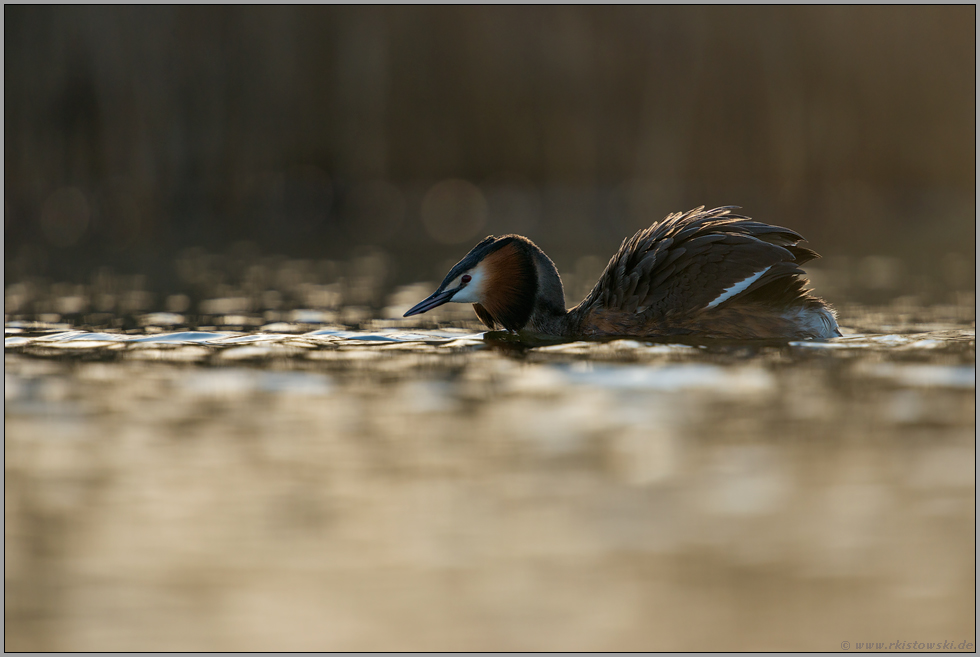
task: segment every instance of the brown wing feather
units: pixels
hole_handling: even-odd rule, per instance
[[[734,207],[724,207],[706,211],[701,207],[683,214],[676,213],[627,239],[611,259],[595,287],[580,307],[600,307],[613,312],[642,313],[652,318],[699,312],[735,285],[765,270],[759,279],[720,305],[730,305],[749,294],[786,304],[804,297],[803,283],[796,277],[803,272],[796,266],[817,256],[813,251],[795,245],[804,238],[794,231],[753,221],[731,211]]]

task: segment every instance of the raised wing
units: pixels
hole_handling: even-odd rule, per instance
[[[685,213],[674,214],[627,239],[609,262],[595,287],[583,303],[589,306],[597,304],[611,311],[641,314],[651,317],[696,313],[723,305],[764,297],[768,303],[787,303],[806,294],[803,281],[795,276],[804,272],[797,266],[817,256],[813,251],[795,245],[804,238],[792,230],[756,222],[732,212],[734,205],[706,211],[702,207]]]

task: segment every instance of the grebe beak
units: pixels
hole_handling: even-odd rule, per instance
[[[453,289],[442,291],[437,291],[413,307],[402,316],[407,317],[423,313],[451,301],[453,296],[458,292],[460,288],[453,288]]]

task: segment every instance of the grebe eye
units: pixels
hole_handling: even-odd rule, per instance
[[[461,281],[464,284],[469,283],[472,279],[470,275],[467,274],[462,276]]]

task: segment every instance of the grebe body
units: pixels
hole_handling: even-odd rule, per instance
[[[405,317],[423,313],[448,302],[471,303],[484,325],[551,336],[573,338],[609,336],[657,337],[684,336],[735,339],[826,339],[841,336],[833,308],[807,290],[800,265],[819,256],[798,244],[804,237],[791,230],[758,222],[732,212],[733,206],[704,211],[703,207],[672,215],[625,240],[610,260],[590,294],[576,306],[566,311],[561,279],[552,260],[530,240],[518,235],[485,238],[454,266],[434,293],[405,313]]]

